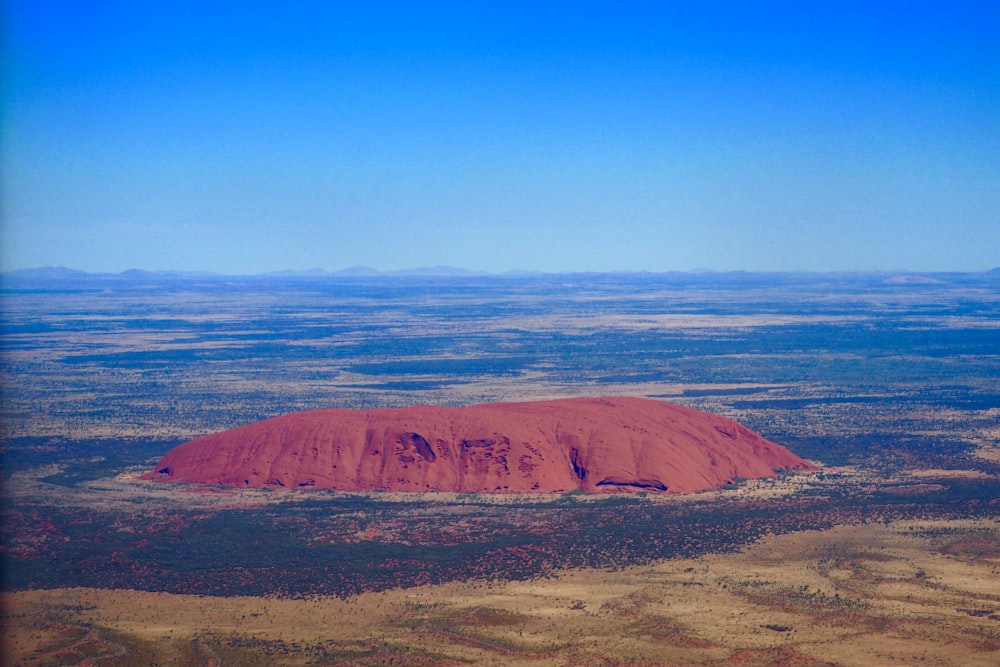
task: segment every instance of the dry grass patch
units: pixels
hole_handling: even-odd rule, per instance
[[[891,665],[994,665],[1000,663],[1000,523],[985,520],[854,526],[771,537],[739,554],[672,561],[620,571],[574,570],[543,580],[498,584],[456,583],[360,595],[350,599],[219,598],[85,589],[22,592],[5,595],[5,664],[44,664],[37,658],[74,646],[100,654],[104,664],[132,664],[137,655],[177,664],[203,664],[213,659],[225,664],[342,664],[665,665],[786,664]]]

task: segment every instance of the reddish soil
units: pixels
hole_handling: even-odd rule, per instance
[[[485,404],[462,408],[422,407],[374,410],[334,409],[295,413],[192,440],[170,451],[144,479],[231,486],[333,489],[350,491],[563,492],[578,490],[590,492],[639,491],[686,493],[717,488],[736,478],[772,477],[778,469],[810,470],[815,467],[731,419],[656,400],[618,397],[569,399],[534,402]]]

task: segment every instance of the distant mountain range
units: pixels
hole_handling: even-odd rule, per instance
[[[237,277],[292,278],[394,276],[454,276],[501,275],[447,266],[420,267],[400,270],[381,271],[365,266],[354,266],[335,271],[328,271],[321,268],[315,268],[303,270],[285,270],[246,275],[223,274],[205,271],[150,271],[138,269],[131,269],[118,273],[94,273],[59,266],[18,269],[0,273],[3,277],[39,280],[70,280],[92,278],[152,279],[161,278],[228,278]],[[530,273],[528,272],[508,272],[512,273]]]
[[[497,277],[573,275],[652,276],[725,277],[778,276],[872,276],[893,284],[931,284],[948,281],[948,277],[969,276],[980,276],[991,280],[1000,279],[1000,266],[986,271],[958,272],[856,271],[808,272],[800,271],[785,272],[721,271],[704,270],[651,272],[647,271],[619,271],[553,272],[517,270],[495,273],[448,266],[434,266],[384,271],[359,265],[333,271],[317,268],[302,270],[286,270],[243,275],[223,274],[206,271],[153,271],[131,269],[117,273],[88,272],[60,266],[17,269],[0,273],[1,279],[19,281],[68,282],[87,280],[118,280],[137,281],[146,280],[219,279],[312,279],[335,278],[422,277]]]

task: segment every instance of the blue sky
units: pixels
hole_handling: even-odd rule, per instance
[[[241,273],[364,265],[385,269],[447,265],[491,271],[744,270],[980,270],[1000,266],[1000,2],[495,3],[447,2],[64,2],[4,0],[1,269],[56,265],[94,271],[178,269]]]

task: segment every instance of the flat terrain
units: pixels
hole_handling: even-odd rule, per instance
[[[453,583],[358,595],[345,600],[325,596],[289,601],[264,597],[210,597],[78,588],[6,594],[4,604],[11,612],[5,643],[7,663],[31,665],[73,660],[77,656],[105,657],[112,664],[146,664],[153,661],[174,664],[384,664],[611,665],[615,664],[760,665],[996,665],[1000,657],[1000,525],[994,520],[863,525],[768,538],[734,555],[671,560],[616,572],[582,568],[527,582]]]
[[[2,283],[3,607],[6,664],[404,664],[697,664],[990,665],[1000,662],[1000,536],[1000,277],[994,273],[923,276],[699,274],[347,279],[181,278],[151,275],[89,278],[73,282],[5,278]],[[189,438],[297,410],[331,407],[384,407],[624,394],[664,399],[730,416],[825,469],[686,496],[402,494],[272,490],[237,491],[207,486],[169,488],[136,479],[169,449]]]

